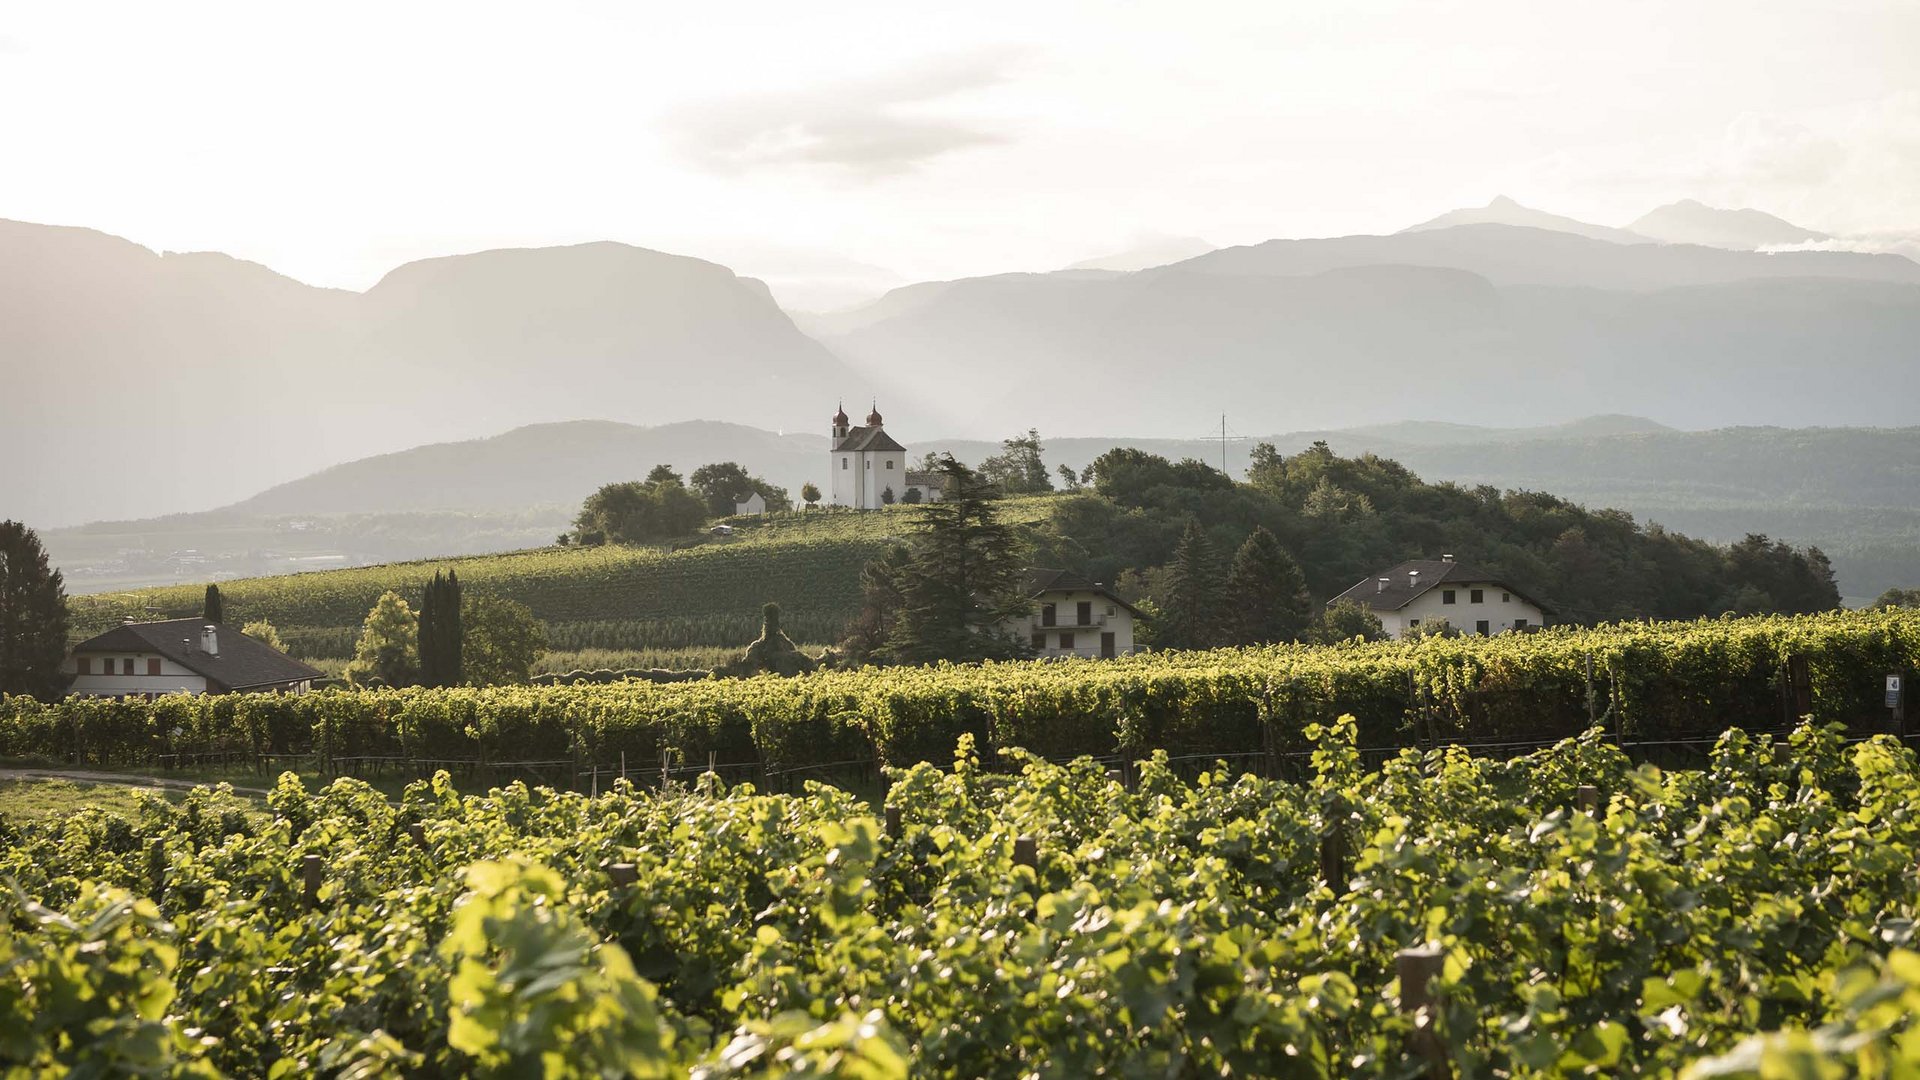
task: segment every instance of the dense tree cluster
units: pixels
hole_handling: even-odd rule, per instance
[[[1318,604],[1389,565],[1446,552],[1509,577],[1553,607],[1555,621],[1584,623],[1645,617],[1688,618],[1726,613],[1801,612],[1833,609],[1840,601],[1825,554],[1752,535],[1727,549],[1686,537],[1613,510],[1589,510],[1548,494],[1426,483],[1397,463],[1374,455],[1341,458],[1322,443],[1288,458],[1264,444],[1256,448],[1247,481],[1238,483],[1197,459],[1177,462],[1136,449],[1116,449],[1101,456],[1091,468],[1094,494],[1062,498],[1036,538],[1040,562],[1067,566],[1150,599],[1164,613],[1158,643],[1251,642],[1286,632],[1318,639],[1356,628],[1356,619],[1335,628]],[[1272,537],[1255,544],[1276,583],[1256,587],[1296,597],[1273,550],[1295,565],[1314,604],[1317,625],[1308,627],[1290,615],[1258,629],[1207,617],[1208,581],[1223,581],[1218,554],[1255,542],[1256,530]],[[1220,586],[1238,600],[1256,588],[1255,551],[1248,551],[1240,583]],[[1260,602],[1271,611],[1277,602],[1269,595]]]
[[[574,538],[581,544],[630,544],[662,541],[690,534],[708,518],[709,505],[685,485],[683,478],[666,465],[656,466],[644,480],[606,484],[586,500],[574,523]]]
[[[1052,482],[1042,458],[1043,448],[1037,429],[1029,429],[1026,433],[1002,441],[1002,452],[984,459],[977,472],[981,480],[1004,494],[1036,494],[1053,490]]]
[[[419,610],[393,590],[382,595],[368,615],[353,659],[345,670],[348,681],[357,686],[486,686],[525,682],[547,647],[546,629],[526,605],[502,598],[463,593],[456,579],[438,574],[426,588]]]
[[[761,495],[769,510],[784,510],[789,507],[790,499],[786,489],[749,474],[742,466],[734,462],[723,462],[701,466],[690,475],[691,488],[705,501],[710,516],[721,517],[734,515],[738,504],[753,494]]]

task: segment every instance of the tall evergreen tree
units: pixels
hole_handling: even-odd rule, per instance
[[[1272,533],[1257,525],[1236,553],[1228,575],[1225,602],[1231,641],[1235,644],[1255,644],[1291,641],[1303,633],[1313,618],[1312,603],[1301,569]]]
[[[1226,636],[1223,576],[1214,547],[1197,522],[1189,522],[1168,567],[1166,591],[1155,639],[1164,647],[1194,649],[1211,648],[1224,643]]]
[[[420,682],[427,686],[457,686],[463,684],[462,655],[464,634],[462,616],[461,591],[456,572],[437,573],[424,590],[419,616],[419,632]]]
[[[52,568],[36,534],[20,522],[0,520],[0,694],[32,695],[48,700],[64,690],[67,679],[60,670],[65,658],[68,619],[62,574]]]
[[[1022,546],[1012,527],[998,520],[992,488],[976,474],[949,455],[940,460],[945,493],[941,500],[923,505],[908,559],[896,577],[901,605],[889,637],[888,650],[892,658],[912,664],[944,660],[960,662],[1017,655],[1018,645],[994,632],[996,624],[1028,607],[1020,589],[1025,573]]]
[[[211,624],[222,624],[224,620],[223,599],[221,592],[217,584],[209,584],[206,589],[203,610],[204,621]]]

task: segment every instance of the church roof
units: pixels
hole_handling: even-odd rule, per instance
[[[853,427],[845,437],[835,441],[833,451],[863,452],[880,451],[905,451],[904,447],[892,438],[880,427]]]

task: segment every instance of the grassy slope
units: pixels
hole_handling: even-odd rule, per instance
[[[669,648],[747,644],[759,631],[761,605],[771,600],[783,605],[787,629],[797,640],[832,641],[858,608],[860,568],[912,528],[914,509],[902,506],[871,513],[819,512],[734,520],[736,535],[677,552],[647,547],[553,548],[221,582],[229,622],[269,619],[298,655],[344,656],[369,608],[389,588],[414,598],[436,570],[456,570],[467,589],[523,602],[549,624],[553,647],[559,650]],[[193,616],[202,607],[203,583],[74,597],[70,602],[75,638],[100,632],[128,616],[145,619]],[[1044,498],[1005,501],[1004,517],[1013,523],[1038,522],[1047,512]]]

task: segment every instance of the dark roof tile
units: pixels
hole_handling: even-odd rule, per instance
[[[201,633],[207,623],[202,619],[190,618],[140,623],[127,623],[75,645],[73,653],[128,652],[155,652],[207,679],[211,689],[240,690],[324,678],[325,674],[225,625],[216,624],[218,655],[211,655],[200,649]]]

